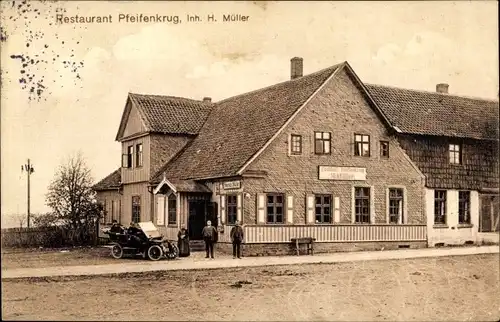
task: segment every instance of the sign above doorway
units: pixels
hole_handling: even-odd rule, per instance
[[[319,180],[333,180],[354,181],[366,181],[366,168],[348,167],[318,166],[318,172]]]
[[[235,180],[237,181],[231,181],[223,182],[223,184],[222,185],[224,190],[239,189],[241,188],[241,181],[239,180]]]

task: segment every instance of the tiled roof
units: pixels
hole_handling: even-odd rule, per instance
[[[499,105],[498,101],[464,97],[434,92],[428,92],[376,85],[365,84],[375,101],[394,127],[399,128],[403,133],[481,139],[491,139],[498,140],[499,132]]]
[[[129,98],[137,108],[144,121],[147,131],[154,132],[181,134],[197,134],[203,125],[211,110],[212,104],[190,99],[170,96],[152,95],[129,93]]]
[[[169,180],[173,178],[192,179],[232,176],[257,152],[261,149],[295,112],[342,64],[339,64],[315,73],[230,98],[216,103],[197,137],[180,153],[169,163],[158,171],[152,180],[153,184],[161,181],[162,173],[165,171]]]
[[[121,182],[121,168],[119,168],[113,172],[93,186],[93,189],[97,191],[116,189],[120,186]]]

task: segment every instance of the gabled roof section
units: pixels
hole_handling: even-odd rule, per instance
[[[412,134],[441,136],[487,140],[499,140],[499,101],[458,96],[433,92],[428,92],[377,85],[365,84],[368,90],[375,101],[394,127],[403,133]]]
[[[199,134],[186,149],[158,172],[151,181],[155,183],[160,182],[165,171],[168,179],[200,179],[232,176],[236,174],[245,163],[260,150],[308,99],[313,96],[316,92],[342,64],[338,64],[329,68],[298,78],[226,99],[215,104]]]
[[[112,190],[119,188],[121,184],[121,168],[119,168],[113,172],[93,186],[93,189],[97,191]]]
[[[154,132],[174,134],[196,135],[204,124],[212,108],[212,104],[196,100],[185,98],[171,96],[153,95],[129,93],[126,107],[123,114],[122,119],[116,138],[117,141],[122,137],[130,112],[131,106],[136,107],[145,126],[147,132]]]

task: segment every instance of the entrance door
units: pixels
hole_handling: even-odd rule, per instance
[[[482,195],[481,198],[480,221],[480,232],[498,232],[500,224],[499,207],[499,195]]]
[[[189,211],[188,226],[189,236],[191,240],[202,240],[202,230],[206,223],[205,218],[206,211],[205,210],[205,201],[201,200],[196,201],[189,201]]]

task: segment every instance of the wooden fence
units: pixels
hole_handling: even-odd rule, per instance
[[[79,241],[75,242],[75,238],[73,238],[75,232],[58,226],[52,226],[54,227],[32,228],[9,228],[1,230],[1,243],[2,247],[51,247],[53,248],[69,246],[79,246],[93,244],[97,241],[95,232],[92,230],[85,241]]]

